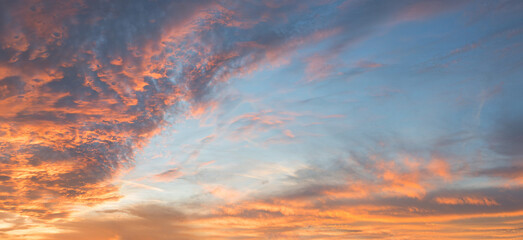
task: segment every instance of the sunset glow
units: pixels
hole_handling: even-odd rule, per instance
[[[0,240],[193,240],[210,239],[523,239],[523,1],[297,0],[25,0],[0,2]]]

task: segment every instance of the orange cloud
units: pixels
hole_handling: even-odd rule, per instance
[[[174,109],[186,109],[191,117],[199,117],[216,107],[218,103],[211,100],[213,89],[227,81],[230,77],[257,69],[258,64],[269,61],[275,52],[281,53],[284,46],[296,48],[313,32],[308,32],[288,42],[288,36],[281,36],[272,43],[257,41],[258,32],[244,42],[257,42],[257,46],[245,44],[228,36],[209,39],[207,35],[212,34],[218,29],[240,26],[243,32],[260,22],[233,6],[229,8],[216,3],[155,3],[150,5],[140,2],[134,2],[122,7],[113,2],[95,3],[87,1],[70,1],[66,3],[34,0],[6,4],[2,17],[9,19],[2,31],[0,41],[2,58],[0,65],[0,175],[3,180],[0,195],[6,199],[0,205],[0,209],[44,218],[65,215],[73,205],[118,199],[117,187],[109,183],[113,177],[132,165],[135,150],[141,147],[166,124],[164,117]],[[237,121],[258,122],[265,126],[276,126],[287,120],[274,117],[251,115]],[[178,175],[172,172],[156,176],[157,180],[171,179]],[[121,10],[121,14],[108,14],[100,9]],[[265,15],[269,21],[274,9],[266,8]],[[266,30],[265,35],[273,33]],[[193,158],[199,153],[194,151]],[[285,16],[282,12],[276,16]]]
[[[456,205],[478,205],[491,206],[500,205],[496,201],[488,198],[467,197],[457,198],[453,198],[439,197],[435,199],[439,204]]]
[[[290,138],[295,138],[295,136],[291,130],[286,129],[286,130],[283,131],[284,135]]]
[[[45,218],[66,216],[75,204],[93,204],[120,198],[117,186],[110,184],[113,177],[132,164],[135,149],[143,145],[164,126],[164,116],[171,107],[184,101],[200,106],[206,104],[200,98],[204,95],[209,82],[219,77],[217,73],[228,60],[237,56],[234,51],[225,53],[207,52],[201,49],[174,50],[193,32],[201,28],[199,21],[206,18],[207,11],[200,11],[210,6],[203,4],[183,5],[183,14],[162,19],[163,23],[136,18],[135,14],[143,9],[138,2],[126,9],[127,13],[119,18],[107,16],[86,2],[72,1],[65,3],[38,1],[8,4],[11,9],[5,17],[10,19],[8,27],[4,28],[0,43],[7,60],[0,62],[0,161],[2,181],[0,194],[4,199],[0,205],[1,210]],[[179,82],[171,81],[177,60],[189,61]],[[118,24],[140,26],[140,33],[122,32],[126,27]],[[171,172],[155,176],[158,181],[180,175]],[[193,50],[201,51],[202,56],[195,57]],[[153,11],[145,18],[156,18]],[[199,114],[208,108],[199,108]]]

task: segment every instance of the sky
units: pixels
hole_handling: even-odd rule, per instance
[[[523,1],[479,1],[269,0],[70,0],[0,0],[0,238],[8,240],[193,240],[212,239],[523,239]]]

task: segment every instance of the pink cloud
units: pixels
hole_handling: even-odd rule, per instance
[[[152,176],[151,179],[158,182],[169,182],[181,177],[184,175],[182,171],[178,168],[174,168]]]
[[[378,68],[383,66],[383,64],[378,63],[370,61],[365,61],[361,60],[363,61],[358,61],[356,64],[357,67],[364,68]]]

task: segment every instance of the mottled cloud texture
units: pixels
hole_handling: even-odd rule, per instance
[[[114,187],[109,182],[114,175],[131,164],[134,150],[142,145],[163,126],[166,114],[176,106],[184,106],[197,111],[206,105],[206,97],[215,85],[227,80],[230,75],[244,71],[263,58],[264,48],[285,41],[288,36],[280,36],[271,29],[263,32],[244,30],[243,26],[256,25],[257,16],[252,19],[238,20],[246,12],[236,13],[235,4],[198,1],[9,1],[2,3],[2,43],[0,68],[2,180],[2,209],[42,217],[56,217],[65,214],[62,206],[78,202],[90,204],[117,198]],[[257,4],[238,10],[255,12]],[[259,48],[249,45],[256,42]],[[224,5],[232,6],[228,10]]]
[[[328,21],[325,15],[314,16],[314,9],[322,4],[299,3],[176,1],[8,1],[2,3],[0,82],[2,181],[2,209],[42,217],[54,217],[66,214],[62,206],[79,202],[88,204],[119,198],[109,181],[117,173],[131,164],[134,150],[140,147],[165,124],[164,118],[174,106],[184,106],[196,114],[204,109],[213,87],[227,80],[230,76],[251,71],[262,60],[276,60],[282,48],[288,51],[299,44],[322,37],[322,31],[351,27],[340,24],[346,16],[340,13]],[[380,16],[401,15],[402,5],[389,9],[383,5]],[[341,38],[351,38],[361,34],[350,34]],[[370,24],[366,19],[354,19]],[[354,26],[358,23],[347,21]],[[359,3],[365,6],[372,3]]]
[[[79,209],[117,201],[123,198],[118,179],[133,168],[135,156],[150,140],[179,119],[198,119],[227,103],[216,94],[224,87],[267,66],[278,67],[289,65],[292,54],[303,54],[304,77],[294,85],[324,84],[320,89],[336,81],[351,81],[357,76],[400,65],[402,53],[390,46],[388,63],[363,58],[351,62],[342,60],[342,53],[349,49],[359,56],[361,49],[351,48],[400,24],[411,24],[471,7],[467,15],[471,24],[489,11],[465,1],[304,1],[104,0],[24,0],[20,1],[0,1],[0,201],[0,238],[25,239],[30,228],[39,235],[34,239],[305,239],[385,238],[396,239],[430,239],[430,233],[437,232],[439,238],[474,238],[495,234],[514,239],[521,236],[523,190],[522,185],[523,127],[519,115],[501,115],[492,125],[481,125],[462,136],[454,136],[422,146],[413,138],[401,145],[402,138],[376,141],[364,151],[352,151],[349,146],[339,147],[344,156],[325,164],[309,163],[295,167],[279,179],[283,184],[268,191],[241,192],[222,185],[204,183],[204,173],[220,175],[205,168],[220,164],[213,159],[191,171],[185,169],[197,158],[204,147],[223,141],[253,140],[276,129],[281,135],[265,139],[263,147],[306,141],[303,137],[322,135],[288,128],[289,124],[305,117],[320,119],[310,125],[319,125],[326,121],[347,122],[343,114],[316,116],[312,113],[267,112],[241,114],[219,123],[219,131],[201,140],[183,165],[169,167],[139,179],[154,184],[168,184],[181,178],[202,187],[207,193],[186,204],[148,203],[95,212],[92,216],[71,218]],[[497,33],[488,33],[477,43],[467,43],[449,53],[438,54],[433,60],[408,65],[405,69],[420,74],[459,64],[463,55],[517,36],[522,32],[510,26]],[[370,97],[385,99],[404,92],[385,86],[368,91]],[[477,152],[460,152],[448,146],[466,143],[471,139],[482,139],[481,146],[469,147]],[[234,175],[259,180],[278,171],[273,169]],[[480,95],[481,104],[476,116],[480,119],[486,101],[503,91],[499,88],[492,96]],[[516,3],[504,2],[491,10],[503,12]],[[490,183],[471,187],[471,179],[489,179]],[[463,155],[478,157],[483,164],[473,165]],[[506,77],[518,67],[509,66],[500,77]],[[38,231],[37,227],[59,229],[55,232]],[[361,142],[352,136],[339,142]],[[452,187],[445,187],[463,179],[470,179]],[[331,134],[337,139],[346,128]],[[489,229],[481,222],[493,222]],[[413,81],[403,85],[419,86]],[[276,89],[267,93],[281,95]]]

